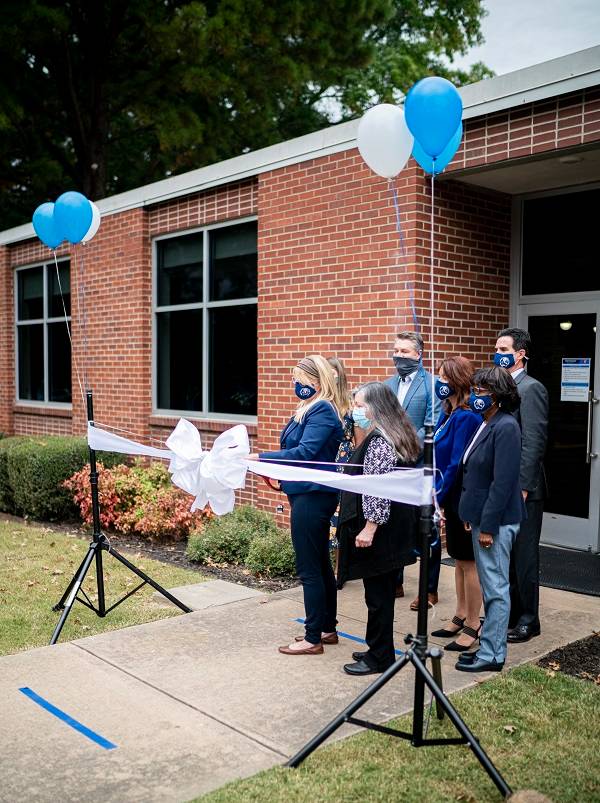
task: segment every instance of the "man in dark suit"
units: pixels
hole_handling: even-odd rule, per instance
[[[425,436],[424,425],[431,423],[435,426],[440,412],[440,402],[432,391],[432,375],[424,369],[422,362],[424,343],[421,335],[415,332],[405,331],[397,334],[394,342],[393,359],[396,370],[395,375],[384,381],[392,390],[415,427],[419,438],[422,444]],[[428,597],[431,604],[436,604],[438,600],[437,590],[439,577],[441,554],[441,546],[438,538],[430,564],[429,591]],[[404,597],[403,580],[403,569],[397,578],[396,597]],[[411,609],[417,610],[418,598],[411,603]]]
[[[496,344],[495,363],[509,370],[516,384],[521,398],[520,408],[515,414],[522,430],[522,447],[520,467],[520,481],[523,497],[526,504],[527,518],[521,522],[519,532],[515,539],[511,555],[511,610],[508,642],[522,642],[540,634],[539,607],[539,544],[542,525],[545,488],[545,477],[543,463],[547,439],[548,413],[548,393],[541,383],[528,375],[525,368],[530,353],[531,339],[527,331],[516,328],[506,328],[499,333]]]

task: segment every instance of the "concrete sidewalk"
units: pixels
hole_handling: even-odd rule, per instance
[[[0,658],[0,698],[3,704],[0,725],[0,801],[185,801],[233,780],[283,762],[338,713],[374,678],[352,678],[342,673],[342,666],[361,645],[346,636],[320,656],[287,657],[277,653],[276,646],[287,643],[303,628],[293,620],[303,617],[301,588],[268,596],[223,583],[220,588],[208,583],[192,605],[200,609],[191,614]],[[542,588],[542,636],[509,648],[509,666],[535,660],[550,650],[600,629],[600,598]],[[414,672],[407,667],[360,712],[379,723],[411,710]],[[339,630],[358,639],[364,636],[366,614],[360,582],[352,582],[339,593]],[[416,615],[407,608],[416,591],[416,566],[406,571],[406,598],[396,601],[397,648],[403,647],[402,636],[416,627]],[[432,630],[453,613],[453,570],[442,565],[440,602],[429,622]],[[455,656],[444,659],[444,685],[449,692],[464,688],[483,678],[454,671]],[[26,686],[58,710],[54,715],[19,690]],[[66,724],[62,712],[93,731],[87,735]],[[346,725],[337,733],[340,738],[357,729]],[[114,745],[112,750],[100,745],[100,736]]]

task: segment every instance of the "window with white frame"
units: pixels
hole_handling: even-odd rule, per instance
[[[241,223],[216,226],[189,234],[165,237],[156,241],[155,300],[155,405],[157,410],[187,413],[213,414],[218,417],[255,416],[257,408],[257,225],[255,220]]]
[[[58,265],[60,284],[54,263],[16,269],[16,305],[17,401],[26,401],[71,404],[71,348],[65,320],[65,309],[70,322],[70,266],[68,261],[60,261]],[[64,308],[61,298],[60,287],[64,298]]]

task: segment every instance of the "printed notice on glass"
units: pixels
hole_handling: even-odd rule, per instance
[[[591,358],[562,358],[561,387],[561,401],[582,402],[587,402],[589,398],[590,377],[591,367]]]

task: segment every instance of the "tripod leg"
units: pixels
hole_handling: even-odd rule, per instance
[[[193,611],[190,608],[180,601],[155,581],[129,561],[113,548],[109,546],[107,551],[124,565],[131,571],[151,586],[184,612],[189,613]]]
[[[78,572],[70,584],[70,592],[64,604],[64,608],[50,641],[51,646],[56,643],[77,595],[98,548],[98,544],[91,543],[87,554],[82,563]]]
[[[406,653],[384,672],[351,703],[320,732],[303,747],[287,762],[286,766],[295,768],[303,761],[332,734],[342,725],[346,722],[349,717],[366,703],[385,684],[410,661],[409,653]]]
[[[441,658],[437,655],[431,655],[432,673],[434,680],[443,693],[443,684],[441,666]],[[443,720],[444,716],[444,711],[437,699],[436,700],[436,714],[438,720]]]
[[[432,692],[437,702],[443,709],[456,729],[467,741],[469,747],[490,778],[504,797],[508,797],[512,791],[481,746],[474,735],[469,729],[429,672],[419,657],[413,652],[410,659],[417,673]]]
[[[82,560],[78,568],[73,575],[69,583],[60,600],[52,609],[54,611],[58,611],[64,609],[65,602],[69,595],[87,559],[87,554]]]

